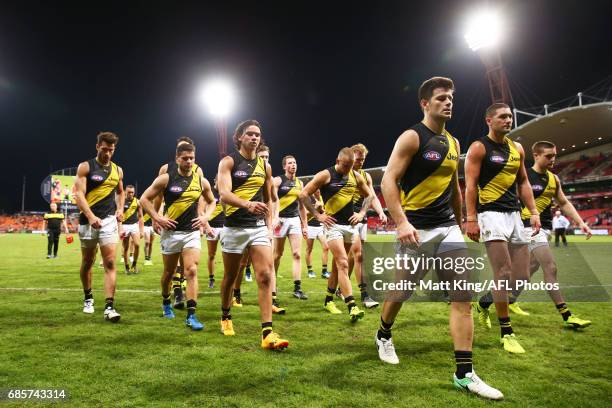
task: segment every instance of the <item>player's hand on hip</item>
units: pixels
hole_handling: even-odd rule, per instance
[[[250,201],[247,206],[246,208],[249,213],[260,215],[266,215],[268,212],[268,207],[265,203],[261,202],[254,202]]]
[[[315,218],[321,223],[325,226],[329,228],[336,224],[336,219],[333,217],[326,214],[320,214]]]
[[[100,229],[102,226],[102,222],[100,218],[95,216],[94,216],[88,220],[91,227],[96,229]]]
[[[162,229],[169,230],[174,230],[176,227],[177,223],[176,221],[166,217],[160,217],[157,221],[157,222]]]
[[[466,221],[465,226],[465,230],[467,235],[471,240],[475,242],[479,242],[480,238],[480,229],[477,221],[473,220],[475,221]]]
[[[410,222],[406,222],[398,225],[397,230],[397,239],[400,243],[405,244],[416,245],[420,245],[420,240],[418,232]]]

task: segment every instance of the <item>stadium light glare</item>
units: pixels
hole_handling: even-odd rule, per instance
[[[232,85],[227,79],[216,79],[203,83],[198,90],[197,98],[200,105],[207,110],[212,115],[218,118],[225,118],[230,113],[234,106],[235,102],[235,93]]]
[[[483,9],[475,12],[467,18],[465,34],[464,37],[467,42],[469,47],[474,51],[484,48],[494,47],[498,45],[501,39],[503,30],[503,22],[496,11],[489,9]]]

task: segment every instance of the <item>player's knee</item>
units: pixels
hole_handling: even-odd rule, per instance
[[[292,256],[294,260],[299,261],[301,259],[301,255],[299,249],[298,251],[294,251],[292,252]]]
[[[105,258],[103,261],[105,268],[108,270],[114,269],[116,264],[115,261],[114,257],[112,258]]]
[[[545,274],[552,276],[556,276],[557,274],[557,268],[556,263],[552,260],[547,262],[543,265],[543,267]]]
[[[337,268],[340,269],[348,270],[348,258],[346,257],[341,257],[343,258],[338,258],[336,261]]]
[[[190,267],[184,268],[183,274],[185,278],[190,279],[195,277],[196,275],[197,277],[197,263],[194,263],[189,266]]]
[[[451,307],[462,317],[468,318],[472,318],[472,307],[470,302],[451,302]]]
[[[269,287],[271,284],[271,273],[273,273],[273,270],[272,265],[270,265],[261,270],[256,271],[256,278],[259,285],[259,286],[264,287]]]

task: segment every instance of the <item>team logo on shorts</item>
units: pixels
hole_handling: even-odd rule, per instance
[[[100,175],[96,174],[95,174],[91,176],[91,179],[94,181],[103,181],[104,179],[104,177]]]
[[[490,157],[490,161],[494,163],[498,163],[499,164],[504,162],[505,160],[503,156],[497,155],[493,155]]]
[[[541,191],[543,190],[543,186],[535,184],[531,186],[534,191]]]
[[[248,177],[249,174],[245,171],[241,170],[237,170],[239,171],[234,172],[234,176],[238,178],[244,178]]]
[[[423,158],[427,160],[434,161],[436,161],[440,160],[441,156],[441,154],[435,151],[428,151],[423,154]]]
[[[171,186],[169,189],[169,191],[175,193],[179,193],[183,191],[183,189],[179,186]]]

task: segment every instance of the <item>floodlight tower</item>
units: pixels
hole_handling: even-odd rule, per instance
[[[502,35],[503,24],[497,13],[492,10],[485,9],[477,12],[468,19],[467,27],[465,38],[470,48],[478,54],[486,68],[486,77],[489,83],[490,93],[492,103],[503,102],[513,107],[513,101],[507,77],[502,62],[498,46]]]
[[[203,84],[199,92],[198,97],[200,103],[214,117],[218,145],[219,157],[222,158],[227,155],[227,117],[234,106],[235,96],[233,87],[229,81],[222,79],[216,79]]]

